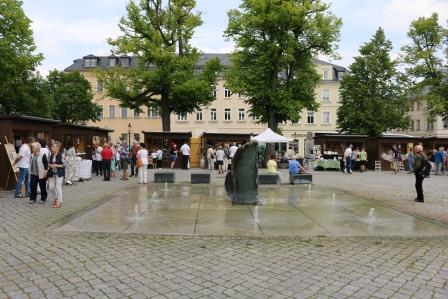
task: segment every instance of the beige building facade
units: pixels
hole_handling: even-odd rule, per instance
[[[103,111],[101,121],[88,124],[115,130],[110,136],[113,142],[124,139],[143,141],[142,131],[161,132],[162,124],[158,111],[144,107],[140,113],[127,108],[120,107],[120,100],[109,98],[105,93],[103,83],[96,78],[93,70],[98,67],[105,68],[120,65],[124,67],[134,67],[137,63],[134,58],[126,56],[121,57],[111,56],[99,56],[89,55],[75,61],[64,71],[80,71],[91,84],[95,102],[102,107]],[[259,124],[257,120],[250,115],[250,106],[246,104],[242,95],[232,93],[226,88],[224,79],[218,78],[215,90],[215,101],[193,113],[171,116],[171,132],[191,132],[194,138],[201,137],[203,133],[239,134],[259,134],[267,128],[267,124]],[[315,62],[317,70],[321,76],[321,80],[316,89],[316,100],[320,105],[319,111],[303,111],[301,119],[298,123],[292,123],[282,124],[280,127],[284,135],[295,141],[290,144],[289,150],[303,156],[305,152],[305,140],[308,132],[336,132],[337,109],[339,105],[339,92],[340,82],[347,70],[342,67],[316,59]],[[204,54],[198,63],[198,68],[205,64],[207,60],[218,57],[224,67],[229,65],[229,54]]]

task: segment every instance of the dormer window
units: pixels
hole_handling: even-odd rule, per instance
[[[84,61],[84,67],[87,68],[93,68],[97,67],[97,58],[85,58]]]
[[[121,66],[126,68],[129,67],[130,63],[130,58],[128,57],[122,57],[121,56],[120,61]]]

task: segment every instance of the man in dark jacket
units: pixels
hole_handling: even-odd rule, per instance
[[[417,199],[416,197],[415,202],[419,202],[423,203],[424,201],[423,189],[422,184],[423,184],[424,176],[420,173],[425,161],[428,161],[428,157],[426,155],[423,151],[423,147],[421,145],[417,145],[414,149],[415,156],[414,169],[415,178],[416,178],[415,186],[417,194]]]

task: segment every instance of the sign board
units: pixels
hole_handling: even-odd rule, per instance
[[[6,151],[7,152],[10,163],[10,165],[13,165],[13,163],[15,160],[17,156],[14,145],[9,143],[5,143],[7,144],[4,144]],[[19,168],[18,167],[14,165],[12,168],[15,173],[19,172]]]

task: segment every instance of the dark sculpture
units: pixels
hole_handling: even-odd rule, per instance
[[[232,203],[237,204],[256,204],[258,201],[258,188],[257,181],[258,175],[257,158],[256,143],[249,143],[238,149],[232,161],[232,170],[227,174],[225,182],[225,187],[228,195],[231,197]]]

